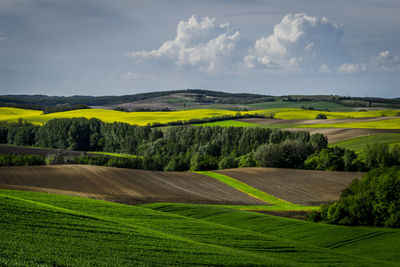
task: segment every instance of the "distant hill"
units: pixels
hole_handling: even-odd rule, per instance
[[[7,106],[43,110],[48,113],[67,110],[93,107],[109,109],[118,109],[126,111],[169,110],[175,110],[185,108],[190,108],[208,105],[218,109],[243,109],[250,108],[246,105],[274,102],[297,103],[305,108],[313,108],[312,102],[325,102],[334,103],[343,107],[364,108],[400,108],[400,98],[389,99],[385,98],[361,97],[352,97],[332,95],[298,95],[276,96],[258,94],[242,93],[231,93],[216,91],[197,89],[186,89],[144,93],[130,95],[114,96],[82,96],[78,95],[69,97],[61,96],[33,95],[0,95],[0,106]]]

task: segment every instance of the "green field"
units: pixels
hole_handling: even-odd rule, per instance
[[[286,128],[291,128],[299,126],[295,124],[284,124],[286,123],[278,124],[259,124],[247,122],[238,121],[234,120],[224,120],[226,121],[221,121],[206,123],[198,124],[194,124],[194,126],[210,126],[231,127],[250,127],[271,128],[275,128],[279,129]],[[283,119],[282,122],[286,122]]]
[[[335,252],[343,253],[349,255],[356,255],[371,260],[370,265],[376,265],[373,260],[389,261],[399,263],[400,259],[400,230],[374,227],[360,227],[331,225],[290,219],[250,212],[244,212],[223,208],[211,208],[203,205],[176,204],[172,205],[161,204],[149,204],[144,206],[160,211],[167,212],[214,223],[274,236],[282,240],[296,240],[312,246],[322,247]],[[334,266],[341,265],[338,263],[331,263]]]
[[[155,204],[142,206],[131,206],[89,199],[40,193],[6,190],[0,190],[0,265],[83,266],[162,265],[219,265],[308,266],[312,265],[333,266],[395,266],[399,259],[400,231],[391,229],[333,226],[318,224],[223,208],[195,205],[167,204]]]
[[[75,117],[96,118],[108,123],[117,122],[122,122],[139,125],[146,125],[154,123],[166,123],[180,120],[185,121],[192,119],[199,119],[223,116],[226,115],[237,115],[236,111],[221,110],[201,109],[186,110],[165,112],[125,112],[112,110],[98,109],[84,109],[44,114],[40,111],[5,107],[0,107],[0,121],[8,121],[15,122],[21,118],[26,121],[36,124],[42,125],[49,120],[56,118],[71,118]],[[289,108],[282,108],[280,109],[271,109],[241,112],[240,115],[249,114],[260,114],[268,116],[274,113],[276,118],[281,119],[314,119],[319,114],[325,114],[329,119],[350,118],[370,117],[395,116],[400,112],[396,110],[390,110],[350,112],[325,112],[309,110]],[[393,119],[393,122],[387,122],[388,126],[382,125],[385,127],[399,127],[399,119]],[[326,125],[323,127],[330,127],[330,125]]]
[[[264,109],[290,108],[294,108],[299,109],[303,107],[307,108],[311,107],[317,110],[324,110],[328,109],[330,111],[353,111],[353,108],[330,102],[322,101],[275,101],[271,102],[264,102],[245,105],[251,108]]]
[[[352,150],[358,153],[362,151],[367,144],[381,144],[396,145],[400,145],[400,134],[394,134],[387,133],[389,134],[379,134],[360,137],[354,138],[347,140],[331,144],[333,145],[331,146],[339,146],[348,149]]]
[[[395,118],[393,119],[381,120],[377,121],[363,122],[345,123],[323,124],[319,124],[303,125],[297,127],[314,128],[359,128],[380,129],[400,129],[400,118]]]

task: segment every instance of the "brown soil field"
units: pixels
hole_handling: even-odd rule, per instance
[[[235,169],[221,170],[217,172],[231,177],[271,195],[295,204],[310,205],[318,205],[326,203],[330,203],[338,200],[342,190],[346,188],[354,178],[361,178],[363,173],[351,172],[318,171],[272,168],[241,168]]]
[[[265,203],[233,188],[217,180],[204,175],[188,172],[163,172],[127,169],[87,165],[48,165],[46,166],[0,167],[0,188],[16,189],[69,195],[100,199],[128,204],[134,204],[154,202],[170,202],[189,203],[216,204],[265,205]]]

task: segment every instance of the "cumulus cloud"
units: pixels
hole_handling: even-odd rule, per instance
[[[175,39],[163,43],[159,49],[147,51],[133,51],[127,54],[136,60],[166,60],[174,62],[177,66],[189,65],[206,72],[213,72],[222,69],[231,59],[231,57],[237,47],[240,36],[239,31],[233,31],[228,23],[222,24],[217,24],[215,18],[205,17],[201,18],[193,16],[186,21],[180,21],[177,27],[177,33]]]
[[[338,72],[344,74],[350,74],[360,72],[377,72],[396,71],[400,70],[400,57],[392,55],[391,52],[386,50],[381,52],[376,56],[371,57],[370,61],[366,63],[359,63],[355,64],[347,63],[342,64],[338,69]]]
[[[341,39],[343,35],[343,28],[330,22],[324,17],[320,18],[309,16],[304,13],[297,14],[288,14],[279,23],[274,26],[274,31],[272,35],[256,40],[254,47],[250,49],[248,54],[244,60],[246,65],[251,68],[260,67],[269,70],[289,71],[308,70],[328,72],[331,68],[336,67],[350,58],[345,48],[341,43]]]

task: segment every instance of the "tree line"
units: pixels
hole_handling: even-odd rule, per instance
[[[261,167],[298,168],[315,170],[358,171],[365,171],[373,168],[400,165],[400,150],[398,146],[378,145],[366,146],[364,153],[357,154],[352,151],[338,147],[328,147],[327,138],[321,134],[310,135],[307,131],[294,132],[263,128],[219,127],[172,127],[162,130],[145,126],[137,126],[124,123],[105,123],[97,119],[74,118],[72,119],[54,119],[49,121],[43,126],[38,126],[20,121],[18,124],[0,124],[0,143],[5,143],[22,146],[33,146],[66,150],[87,151],[98,151],[133,154],[138,157],[121,165],[128,166],[132,164],[132,168],[174,171],[224,169],[229,168],[263,166]],[[83,161],[94,161],[93,155]]]

